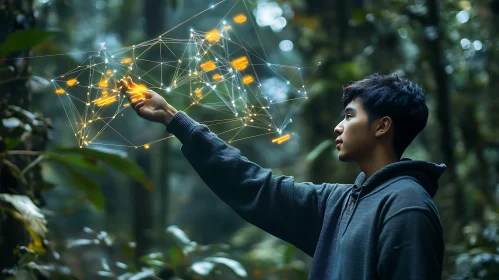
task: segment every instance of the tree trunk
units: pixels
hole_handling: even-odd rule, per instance
[[[137,160],[147,173],[154,177],[155,188],[154,192],[148,191],[141,186],[136,186],[135,191],[135,235],[137,244],[136,253],[136,258],[146,253],[152,247],[155,242],[160,240],[153,238],[163,236],[167,222],[168,212],[168,176],[167,167],[168,143],[164,142],[157,145],[162,145],[159,152],[139,151]],[[145,32],[147,41],[156,38],[165,31],[164,22],[166,11],[166,1],[147,0],[143,2],[143,8],[145,20]],[[156,61],[160,61],[159,53],[152,51],[146,54],[147,60]],[[155,218],[155,205],[158,205],[159,218]],[[159,169],[159,173],[152,169]],[[154,225],[155,220],[158,223]],[[158,194],[153,197],[154,193]]]

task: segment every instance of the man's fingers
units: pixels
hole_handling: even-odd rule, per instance
[[[138,103],[134,106],[134,110],[139,111],[141,107],[143,107],[145,104],[145,102],[142,98],[141,100],[137,102]]]
[[[129,87],[135,87],[138,85],[136,84],[135,84],[130,76],[127,77],[127,82]]]
[[[149,90],[145,90],[143,93],[143,94],[146,98],[150,98],[154,95],[152,94],[156,92],[153,91],[148,89]]]

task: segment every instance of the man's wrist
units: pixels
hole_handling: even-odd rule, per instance
[[[165,117],[163,121],[163,123],[166,127],[169,124],[178,111],[172,106],[169,104],[168,103],[165,109]]]

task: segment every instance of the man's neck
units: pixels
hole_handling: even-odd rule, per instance
[[[363,159],[359,162],[359,166],[362,172],[364,172],[366,176],[366,180],[379,170],[384,167],[399,160],[394,153],[390,153],[380,148],[375,148],[371,154],[367,157]]]

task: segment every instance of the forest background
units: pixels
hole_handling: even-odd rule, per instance
[[[210,191],[181,154],[179,140],[167,139],[145,150],[114,146],[80,149],[50,79],[79,66],[89,51],[97,51],[104,41],[108,49],[118,49],[155,38],[212,5],[204,0],[86,0],[0,0],[0,239],[0,266],[2,279],[240,279],[307,279],[311,259],[294,247],[245,222]],[[435,200],[443,221],[446,246],[443,279],[499,279],[499,273],[499,109],[499,40],[499,0],[448,1],[428,0],[292,0],[286,1],[256,0],[228,1],[167,34],[171,38],[185,38],[189,27],[207,32],[226,15],[221,5],[243,4],[249,24],[240,34],[257,53],[264,53],[272,62],[310,67],[321,63],[307,84],[308,98],[294,114],[294,137],[280,145],[271,144],[269,137],[257,137],[235,143],[246,157],[262,166],[272,168],[275,175],[292,175],[299,181],[352,183],[360,170],[355,164],[339,162],[334,144],[334,127],[343,118],[342,85],[376,72],[410,78],[424,87],[430,114],[427,127],[406,150],[404,157],[447,164],[447,170],[441,179]],[[162,127],[136,118],[128,118],[113,125],[117,130],[135,132],[130,142],[159,139],[167,136]],[[191,116],[201,121],[216,117],[211,112],[192,109]]]

